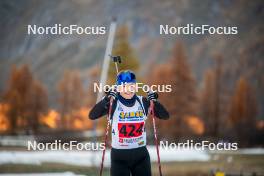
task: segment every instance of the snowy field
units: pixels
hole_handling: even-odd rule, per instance
[[[95,151],[97,152],[89,151],[0,151],[0,164],[31,164],[40,165],[46,162],[60,163],[81,166],[99,166],[101,161],[102,151]],[[204,151],[190,150],[170,150],[160,149],[161,161],[165,161],[169,162],[174,161],[207,161],[211,158],[208,153]],[[153,162],[157,161],[157,157],[156,150],[155,146],[147,146],[150,154],[151,160]],[[110,167],[110,150],[106,150],[105,166]]]
[[[29,164],[40,165],[43,163],[59,163],[80,166],[99,166],[101,161],[102,151],[95,151],[97,152],[91,151],[0,151],[0,164]],[[167,150],[160,148],[160,154],[162,162],[189,161],[206,161],[210,160],[210,155],[207,151],[197,150],[179,150],[173,149]],[[264,149],[260,148],[253,149],[241,149],[231,153],[234,154],[256,154],[256,155],[260,154],[264,154]],[[157,157],[156,150],[155,146],[148,146],[148,148],[152,162],[157,162]],[[110,150],[106,150],[105,166],[110,167]],[[219,153],[217,152],[209,152],[212,153]]]
[[[0,176],[72,176],[78,176],[87,175],[87,170],[92,175],[96,175],[97,172],[88,169],[92,166],[98,167],[101,161],[102,151],[93,152],[91,151],[9,151],[0,150],[0,168],[2,164],[6,168],[2,170],[5,172]],[[168,164],[166,171],[168,175],[173,175],[174,169],[178,171],[183,169],[194,168],[195,172],[202,166],[206,168],[205,170],[209,170],[213,168],[217,168],[220,163],[230,164],[230,162],[235,162],[240,167],[244,167],[253,162],[259,164],[254,168],[262,171],[260,162],[261,158],[260,156],[264,156],[264,148],[254,148],[252,149],[240,149],[237,151],[217,151],[187,150],[179,150],[173,149],[169,150],[161,149],[160,152],[162,162],[166,162],[175,163],[172,165]],[[155,146],[148,146],[148,148],[152,162],[156,162],[157,159]],[[105,166],[110,167],[110,152],[108,149],[106,152]],[[16,165],[12,166],[12,164],[28,164],[29,168],[26,167],[20,171],[19,170],[24,167],[23,165],[16,168]],[[210,162],[215,160],[217,157],[219,161],[215,165],[205,166]],[[58,167],[56,166],[49,170],[49,167],[55,165],[52,163],[59,163]],[[81,167],[87,167],[87,169],[82,171],[78,170]],[[197,161],[193,165],[187,163],[193,163],[193,161]],[[254,160],[251,155],[256,155]],[[59,167],[56,171],[52,169]],[[197,166],[197,162],[200,162],[199,166]],[[61,168],[60,164],[65,165]],[[188,161],[183,163],[179,161]],[[77,170],[73,168],[77,166]],[[44,172],[41,168],[45,168]],[[48,162],[52,165],[47,165]],[[7,170],[9,166],[11,169]],[[13,170],[15,172],[11,174]],[[34,168],[35,166],[39,169]],[[152,170],[156,171],[157,169]]]

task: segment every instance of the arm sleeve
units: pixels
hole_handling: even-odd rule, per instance
[[[154,103],[154,113],[157,118],[165,120],[169,119],[169,114],[168,112],[162,104],[157,101],[155,102]],[[148,109],[150,105],[150,103],[145,96],[142,100],[144,105],[145,111],[147,113],[148,113]]]
[[[105,97],[92,108],[89,114],[89,119],[94,120],[99,118],[107,114],[108,113],[109,103],[110,105],[109,99]]]

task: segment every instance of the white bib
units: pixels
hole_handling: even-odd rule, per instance
[[[115,111],[113,115],[112,126],[112,147],[116,149],[129,149],[141,147],[146,145],[146,140],[145,121],[147,118],[144,112],[143,108],[137,100],[136,101],[133,107],[128,107],[124,105],[118,100],[117,101],[117,105]],[[140,100],[142,105],[143,105],[142,100],[142,96],[138,96],[139,100]]]

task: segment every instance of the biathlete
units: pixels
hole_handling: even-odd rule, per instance
[[[169,114],[162,104],[157,101],[159,95],[155,92],[149,92],[147,96],[148,98],[136,95],[135,90],[136,76],[132,71],[128,70],[119,72],[116,79],[116,84],[122,89],[113,90],[109,91],[104,98],[93,107],[89,114],[89,118],[93,120],[97,119],[107,114],[109,109],[110,99],[113,98],[111,117],[112,134],[111,165],[111,176],[130,176],[131,173],[134,176],[151,176],[151,168],[150,157],[146,145],[146,133],[145,122],[147,118],[150,101],[154,101],[154,113],[157,118],[162,119],[169,119]]]

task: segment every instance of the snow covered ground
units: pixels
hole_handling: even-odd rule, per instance
[[[40,165],[45,162],[59,163],[66,164],[81,166],[99,166],[101,161],[102,151],[95,151],[97,152],[89,151],[0,151],[0,164],[29,164]],[[174,149],[170,149],[166,150],[160,147],[160,154],[162,162],[183,161],[201,161],[201,162],[210,160],[210,153],[219,153],[217,152],[210,152],[199,150],[184,150],[182,149],[178,150]],[[254,154],[258,155],[260,154],[264,155],[264,148],[256,148],[254,149],[241,149],[231,153],[234,154]],[[157,161],[157,157],[156,150],[155,146],[147,146],[150,154],[151,160],[153,162]],[[105,166],[110,167],[110,150],[106,150]]]
[[[210,153],[215,154],[225,154],[232,153],[232,155],[236,154],[243,155],[264,155],[264,148],[242,148],[244,149],[240,149],[235,151],[224,151],[220,150],[210,151]]]
[[[81,166],[99,166],[101,161],[102,151],[95,151],[97,152],[89,151],[0,151],[0,164],[7,164],[11,163],[16,164],[29,164],[40,165],[41,163],[48,162],[60,163]],[[210,158],[209,154],[205,151],[189,150],[166,150],[161,148],[160,151],[161,161],[208,161]],[[155,146],[147,146],[150,154],[151,160],[153,162],[157,161],[157,157],[156,150]],[[110,166],[110,150],[106,150],[105,166]]]

